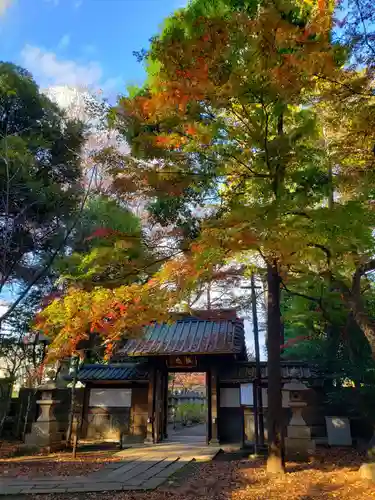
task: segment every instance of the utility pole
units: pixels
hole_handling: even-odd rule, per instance
[[[251,300],[252,308],[253,326],[254,340],[255,352],[256,368],[255,403],[254,407],[255,411],[254,413],[256,434],[259,433],[256,437],[256,443],[263,447],[264,445],[264,429],[263,406],[262,397],[261,374],[260,358],[259,339],[259,333],[257,312],[257,308],[254,272],[251,275]]]

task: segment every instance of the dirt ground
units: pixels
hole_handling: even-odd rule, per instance
[[[92,448],[88,447],[79,450],[76,458],[73,458],[71,452],[67,451],[45,455],[40,453],[36,454],[21,456],[11,456],[17,449],[19,443],[2,443],[0,450],[0,477],[27,477],[32,478],[37,477],[60,476],[74,476],[85,475],[98,470],[110,462],[119,461],[121,457],[115,457],[114,453],[119,450],[112,446],[100,446]]]
[[[204,464],[193,463],[157,490],[145,493],[138,492],[74,494],[66,495],[35,495],[32,500],[193,500],[198,498],[208,500],[277,500],[281,499],[296,500],[323,499],[358,500],[375,499],[375,486],[360,479],[358,470],[366,457],[353,450],[341,449],[319,449],[311,462],[307,464],[288,463],[285,476],[269,478],[265,471],[265,459],[227,460],[223,459]],[[64,466],[69,468],[73,465],[66,462]]]

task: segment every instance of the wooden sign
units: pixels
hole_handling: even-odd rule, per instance
[[[196,356],[184,355],[180,356],[169,356],[169,357],[167,361],[167,366],[170,368],[193,368],[197,366],[197,361]]]

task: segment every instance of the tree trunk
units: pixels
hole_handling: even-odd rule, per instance
[[[282,407],[280,349],[281,334],[282,330],[280,306],[280,277],[278,272],[277,261],[271,263],[267,263],[268,303],[268,309],[267,318],[268,322],[267,337],[268,359],[267,367],[268,369],[268,411],[267,416],[268,438],[268,450],[267,473],[284,473],[284,448],[282,422]]]
[[[372,354],[373,359],[375,359],[375,323],[374,319],[367,314],[363,305],[362,301],[360,297],[348,296],[346,298],[346,302],[350,308],[352,312],[354,320],[363,332],[370,346]]]
[[[354,274],[352,280],[352,285],[350,290],[341,280],[333,280],[333,285],[341,291],[343,301],[351,312],[354,320],[363,332],[368,342],[371,349],[373,359],[375,359],[375,320],[367,313],[362,299],[361,290],[361,278],[364,273],[360,268]],[[369,264],[369,270],[375,269],[371,261]]]

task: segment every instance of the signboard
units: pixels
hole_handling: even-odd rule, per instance
[[[253,406],[254,404],[253,384],[251,383],[240,384],[240,401],[241,405],[246,406]]]
[[[240,397],[241,405],[246,406],[254,406],[254,387],[252,383],[248,383],[244,384],[240,384]],[[282,408],[289,408],[289,391],[282,391]],[[262,408],[268,408],[268,392],[266,388],[262,388]]]
[[[245,364],[242,363],[226,366],[225,365],[218,375],[221,382],[233,382],[246,383],[254,381],[256,378],[256,369],[255,362],[249,362]],[[297,365],[292,365],[290,366],[282,366],[281,368],[282,378],[287,379],[296,378],[301,379],[319,378],[319,373],[312,366],[304,365],[303,366]],[[261,379],[263,380],[268,378],[268,373],[267,366],[263,364],[261,367]]]
[[[325,417],[327,430],[328,442],[329,446],[352,446],[352,440],[350,426],[350,422],[348,418],[342,417],[333,416],[331,417]]]
[[[100,407],[104,408],[115,407],[131,407],[131,389],[118,388],[110,389],[97,389],[91,389],[90,392],[89,407]]]
[[[181,356],[169,356],[168,360],[167,361],[167,366],[170,368],[193,368],[197,366],[197,361],[196,356],[183,355]]]

